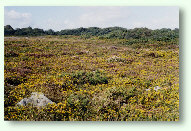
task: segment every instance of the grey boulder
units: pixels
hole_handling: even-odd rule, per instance
[[[37,92],[33,92],[29,98],[25,98],[21,100],[21,101],[17,103],[17,105],[24,106],[30,105],[39,107],[44,106],[48,104],[53,104],[53,102],[49,99],[42,93]]]
[[[158,86],[156,86],[152,88],[156,91],[157,91],[162,88]],[[151,89],[146,89],[146,91],[149,91]]]

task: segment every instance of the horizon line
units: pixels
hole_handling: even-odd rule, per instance
[[[51,30],[55,31],[70,30],[82,28],[98,28],[102,29],[111,28],[118,27],[119,28],[123,28],[127,30],[129,30],[139,28],[146,28],[150,30],[156,30],[167,29],[176,30],[174,29],[179,29],[179,27],[171,28],[166,27],[153,29],[146,27],[140,27],[128,28],[120,26],[116,26],[102,27],[95,26],[85,27],[81,27],[71,28],[67,28],[59,30],[49,29],[45,29],[37,27],[28,26],[26,27],[14,28],[9,24],[5,25],[4,26],[4,27],[10,25],[14,30],[18,29],[27,28],[31,27],[33,29],[38,28],[39,29],[43,29],[45,31]]]

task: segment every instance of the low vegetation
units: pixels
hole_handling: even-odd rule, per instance
[[[156,40],[151,38],[142,41],[138,38],[133,38],[129,39],[125,38],[110,37],[106,38],[106,35],[100,36],[90,35],[90,37],[84,37],[84,35],[45,35],[47,36],[25,37],[5,37],[4,72],[4,104],[5,102],[4,117],[5,120],[28,121],[28,120],[35,121],[175,121],[179,120],[179,52],[178,37],[168,37],[164,39]],[[32,92],[41,92],[47,97],[55,103],[44,107],[22,106],[15,105],[24,98],[30,96]],[[152,89],[157,86],[162,88],[156,91]]]

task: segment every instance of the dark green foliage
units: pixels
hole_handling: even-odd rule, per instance
[[[108,77],[105,76],[103,72],[102,74],[101,72],[97,70],[93,72],[90,72],[80,71],[73,73],[69,74],[63,73],[64,74],[59,77],[61,77],[65,75],[71,77],[72,81],[67,81],[63,83],[62,87],[64,90],[68,90],[66,89],[67,87],[67,85],[71,85],[72,84],[77,86],[77,88],[78,88],[84,85],[84,84],[88,84],[87,83],[91,85],[106,84],[108,84]]]
[[[106,78],[102,73],[97,70],[98,71],[92,72],[88,72],[80,71],[76,73],[71,74],[72,79],[74,80],[73,83],[79,85],[81,85],[87,83],[94,85],[101,84],[107,84],[108,82],[107,76]]]
[[[15,31],[10,25],[6,25],[5,27],[4,25],[4,34],[7,35],[14,35]]]
[[[6,52],[5,57],[16,57],[20,56],[16,53],[12,51],[11,51],[7,53]]]
[[[124,44],[130,45],[136,43],[142,43],[150,41],[148,40],[161,41],[170,42],[175,40],[175,39],[179,38],[179,29],[177,29],[177,28],[173,30],[165,28],[153,30],[146,28],[140,28],[128,29],[120,27],[113,27],[103,28],[93,27],[85,28],[81,27],[76,29],[67,29],[55,32],[54,30],[50,29],[46,31],[45,31],[42,29],[34,28],[33,30],[31,27],[23,28],[18,28],[14,30],[10,25],[8,25],[4,27],[4,35],[7,36],[13,36],[11,35],[18,36],[30,36],[49,35],[68,35],[81,36],[86,39],[91,38],[91,36],[99,36],[100,39],[109,39],[114,38],[121,39],[125,39],[132,40]]]
[[[55,33],[52,29],[48,29],[50,30],[45,31],[45,34],[50,35],[55,35]]]
[[[16,86],[26,81],[26,78],[16,77],[10,77],[5,79],[5,83],[7,83],[11,85]]]
[[[12,97],[10,94],[11,91],[15,89],[15,87],[16,86],[8,85],[4,87],[4,106],[6,107],[14,105],[13,101],[16,101],[15,97]]]
[[[68,97],[67,102],[67,106],[73,111],[74,117],[74,118],[79,117],[77,118],[86,119],[83,117],[86,117],[87,118],[87,116],[85,116],[86,113],[87,115],[88,113],[88,117],[91,117],[89,116],[88,112],[92,112],[93,115],[93,113],[90,107],[91,107],[91,102],[90,102],[91,100],[89,95],[85,93],[83,94],[77,93],[73,93],[75,94],[72,94]]]

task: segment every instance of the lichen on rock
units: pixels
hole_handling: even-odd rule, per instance
[[[32,92],[31,96],[29,98],[25,98],[21,100],[21,101],[17,103],[17,105],[24,106],[30,105],[39,107],[44,106],[48,104],[53,104],[53,102],[49,99],[42,93],[38,92]]]

